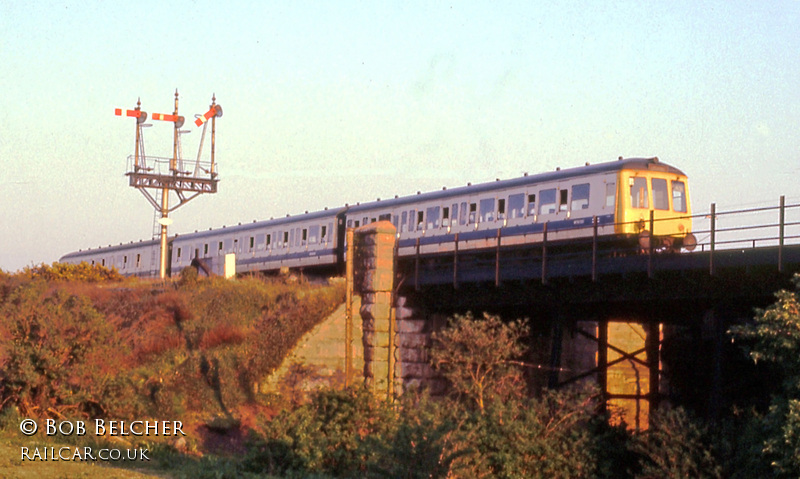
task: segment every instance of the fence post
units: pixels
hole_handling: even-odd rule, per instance
[[[460,234],[456,233],[454,239],[454,247],[453,270],[453,288],[458,290],[458,264],[459,242],[459,235]]]
[[[543,232],[542,255],[542,263],[541,280],[542,284],[547,284],[547,240],[548,224],[549,223],[545,222]]]
[[[648,278],[653,278],[653,254],[655,238],[654,231],[654,210],[650,210],[649,223],[649,230],[648,253]]]
[[[778,259],[778,271],[783,273],[783,252],[785,232],[785,196],[781,195],[780,200],[779,228],[779,236]]]
[[[420,238],[416,238],[415,251],[415,272],[414,277],[415,291],[419,291],[420,288],[419,283],[419,274],[420,252]]]
[[[716,215],[716,207],[715,203],[712,203],[710,209],[710,244],[709,267],[709,272],[712,277],[715,273],[714,262],[715,240],[716,227],[715,229]]]
[[[500,267],[499,263],[500,257],[501,235],[501,230],[499,227],[497,231],[496,242],[496,247],[495,270],[495,287],[499,287],[500,281]]]
[[[598,229],[598,217],[595,215],[593,218],[593,233],[592,256],[592,282],[597,282],[597,267]]]

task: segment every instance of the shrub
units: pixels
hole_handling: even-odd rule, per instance
[[[85,297],[72,295],[59,288],[50,290],[44,281],[36,280],[21,285],[11,292],[4,304],[0,305],[0,336],[6,346],[5,354],[0,358],[2,400],[17,406],[23,414],[58,415],[69,411],[86,414],[110,412],[116,405],[116,401],[125,399],[115,394],[121,381],[125,381],[117,375],[127,358],[126,348],[117,340],[111,327]]]
[[[528,328],[525,322],[519,321],[504,323],[499,317],[485,314],[483,320],[474,318],[470,312],[463,316],[455,315],[447,328],[433,335],[433,347],[431,351],[431,363],[451,384],[452,392],[483,411],[490,400],[497,399],[503,401],[515,396],[519,396],[523,391],[522,375],[517,360],[524,351],[522,340],[528,333]]]

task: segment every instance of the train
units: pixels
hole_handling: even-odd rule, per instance
[[[168,241],[168,274],[174,276],[187,267],[200,265],[210,274],[264,272],[286,270],[344,271],[346,230],[379,221],[390,221],[397,230],[398,257],[442,254],[458,248],[459,253],[497,247],[498,241],[505,245],[533,245],[545,242],[565,248],[578,247],[589,239],[599,240],[624,252],[652,250],[673,252],[693,249],[697,241],[693,234],[688,178],[680,169],[662,162],[657,158],[620,158],[616,160],[507,179],[423,193],[333,208],[320,211],[172,236]],[[124,276],[159,277],[159,240],[149,240],[73,252],[65,255],[58,261],[75,264],[84,262],[116,268]]]

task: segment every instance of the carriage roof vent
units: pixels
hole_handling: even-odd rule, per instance
[[[417,191],[417,195],[420,195],[422,193],[419,191]]]
[[[327,205],[325,208],[324,206],[324,211],[327,211],[328,209]]]
[[[500,181],[500,178],[496,178],[496,181]]]
[[[305,210],[305,214],[308,214],[308,210]]]
[[[290,214],[287,213],[286,216],[287,218],[290,217]]]
[[[469,182],[468,181],[467,186],[472,186],[472,184],[473,183]]]
[[[590,166],[590,162],[586,161],[588,162],[585,162],[585,166]]]
[[[560,167],[556,167],[556,171],[560,171],[562,169]]]
[[[396,199],[400,197],[398,195],[394,195],[395,200]]]
[[[623,156],[619,156],[618,159],[618,161],[622,161],[624,159]]]
[[[659,163],[659,158],[657,156],[650,159],[655,163]]]
[[[443,191],[447,189],[446,185],[445,187],[444,185],[442,188]]]
[[[523,176],[527,177],[528,176],[528,172],[524,172]]]

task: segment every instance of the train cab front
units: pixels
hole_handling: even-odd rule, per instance
[[[621,186],[618,192],[617,233],[637,241],[640,249],[644,251],[678,251],[683,248],[691,252],[696,246],[697,242],[692,230],[692,223],[687,176],[678,169],[659,162],[657,158],[652,158],[620,171],[617,184]]]

